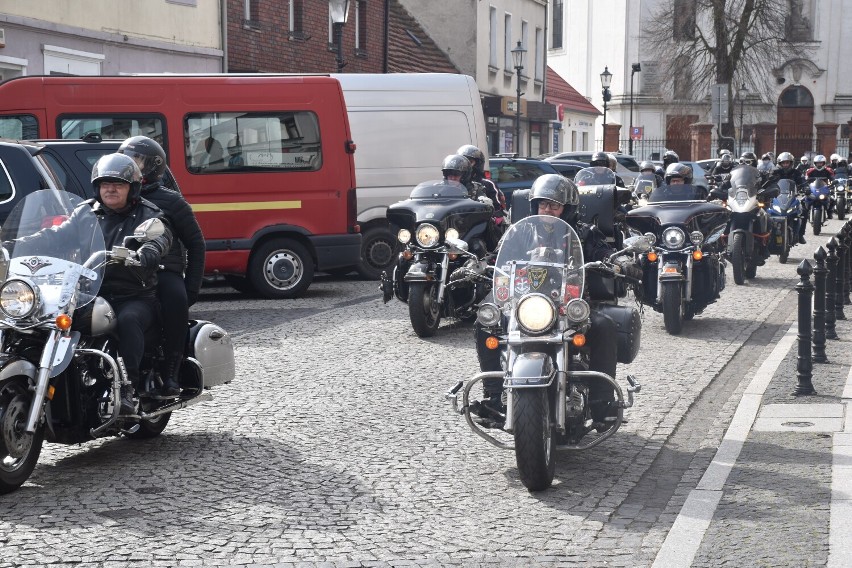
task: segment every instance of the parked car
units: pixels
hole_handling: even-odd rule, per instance
[[[715,158],[710,158],[712,159],[698,160],[696,163],[700,165],[705,172],[712,173],[712,172],[719,160]]]
[[[489,161],[489,169],[492,179],[504,194],[507,202],[507,206],[511,207],[511,198],[514,191],[521,189],[529,189],[538,177],[545,174],[560,174],[549,162],[529,158],[507,157],[492,157]]]
[[[64,189],[61,178],[53,169],[50,164],[40,153],[42,147],[36,144],[6,139],[0,139],[0,225],[4,222],[11,211],[22,199],[31,193],[43,189],[53,189],[60,190]]]
[[[639,164],[633,156],[621,153],[610,153],[616,158],[617,164],[615,173],[623,180],[626,185],[632,184],[638,176],[640,171]],[[547,156],[544,160],[549,162],[569,160],[575,160],[584,162],[588,165],[594,152],[588,151],[573,151],[571,152],[562,152]]]
[[[589,163],[577,160],[556,160],[549,162],[553,168],[565,177],[573,180],[577,172],[582,169],[589,167]]]

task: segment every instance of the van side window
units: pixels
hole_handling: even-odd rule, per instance
[[[39,138],[37,118],[31,115],[8,115],[0,117],[0,137],[21,140],[35,139]]]
[[[117,139],[121,140],[138,135],[146,136],[155,140],[168,152],[164,137],[165,124],[163,119],[159,117],[133,116],[62,115],[58,120],[58,131],[62,139],[82,139],[85,135],[94,133],[105,139]]]
[[[203,113],[187,115],[184,125],[186,160],[188,171],[198,174],[232,172],[272,171],[317,171],[322,165],[321,144],[318,119],[315,113],[307,111],[266,113]]]

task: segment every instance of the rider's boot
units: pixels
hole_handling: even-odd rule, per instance
[[[133,376],[128,371],[128,378],[131,384],[122,385],[120,392],[120,415],[136,415],[136,404],[133,398],[134,390],[134,385],[139,384],[138,376]]]
[[[156,398],[161,399],[170,399],[175,398],[180,395],[181,390],[178,380],[178,373],[183,355],[181,352],[174,352],[166,355],[163,370],[163,386]]]

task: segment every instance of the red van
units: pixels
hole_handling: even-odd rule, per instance
[[[165,147],[171,168],[184,195],[196,213],[207,243],[206,273],[224,275],[234,287],[272,298],[294,298],[307,289],[315,271],[347,270],[359,263],[361,238],[357,221],[354,150],[342,89],[335,78],[324,76],[242,75],[161,75],[153,76],[24,76],[0,83],[0,136],[19,139],[55,138],[78,139],[94,132],[105,140],[144,135],[155,139]]]

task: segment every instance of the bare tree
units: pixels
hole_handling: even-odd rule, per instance
[[[722,135],[733,136],[734,93],[743,83],[752,94],[774,92],[776,71],[792,58],[808,57],[809,49],[800,41],[809,40],[810,23],[803,21],[801,0],[663,0],[643,30],[643,38],[650,50],[669,72],[663,74],[673,80],[673,88],[668,92],[661,88],[660,95],[667,100],[701,100],[709,94],[714,83],[729,85],[728,100],[730,121],[722,126]]]

